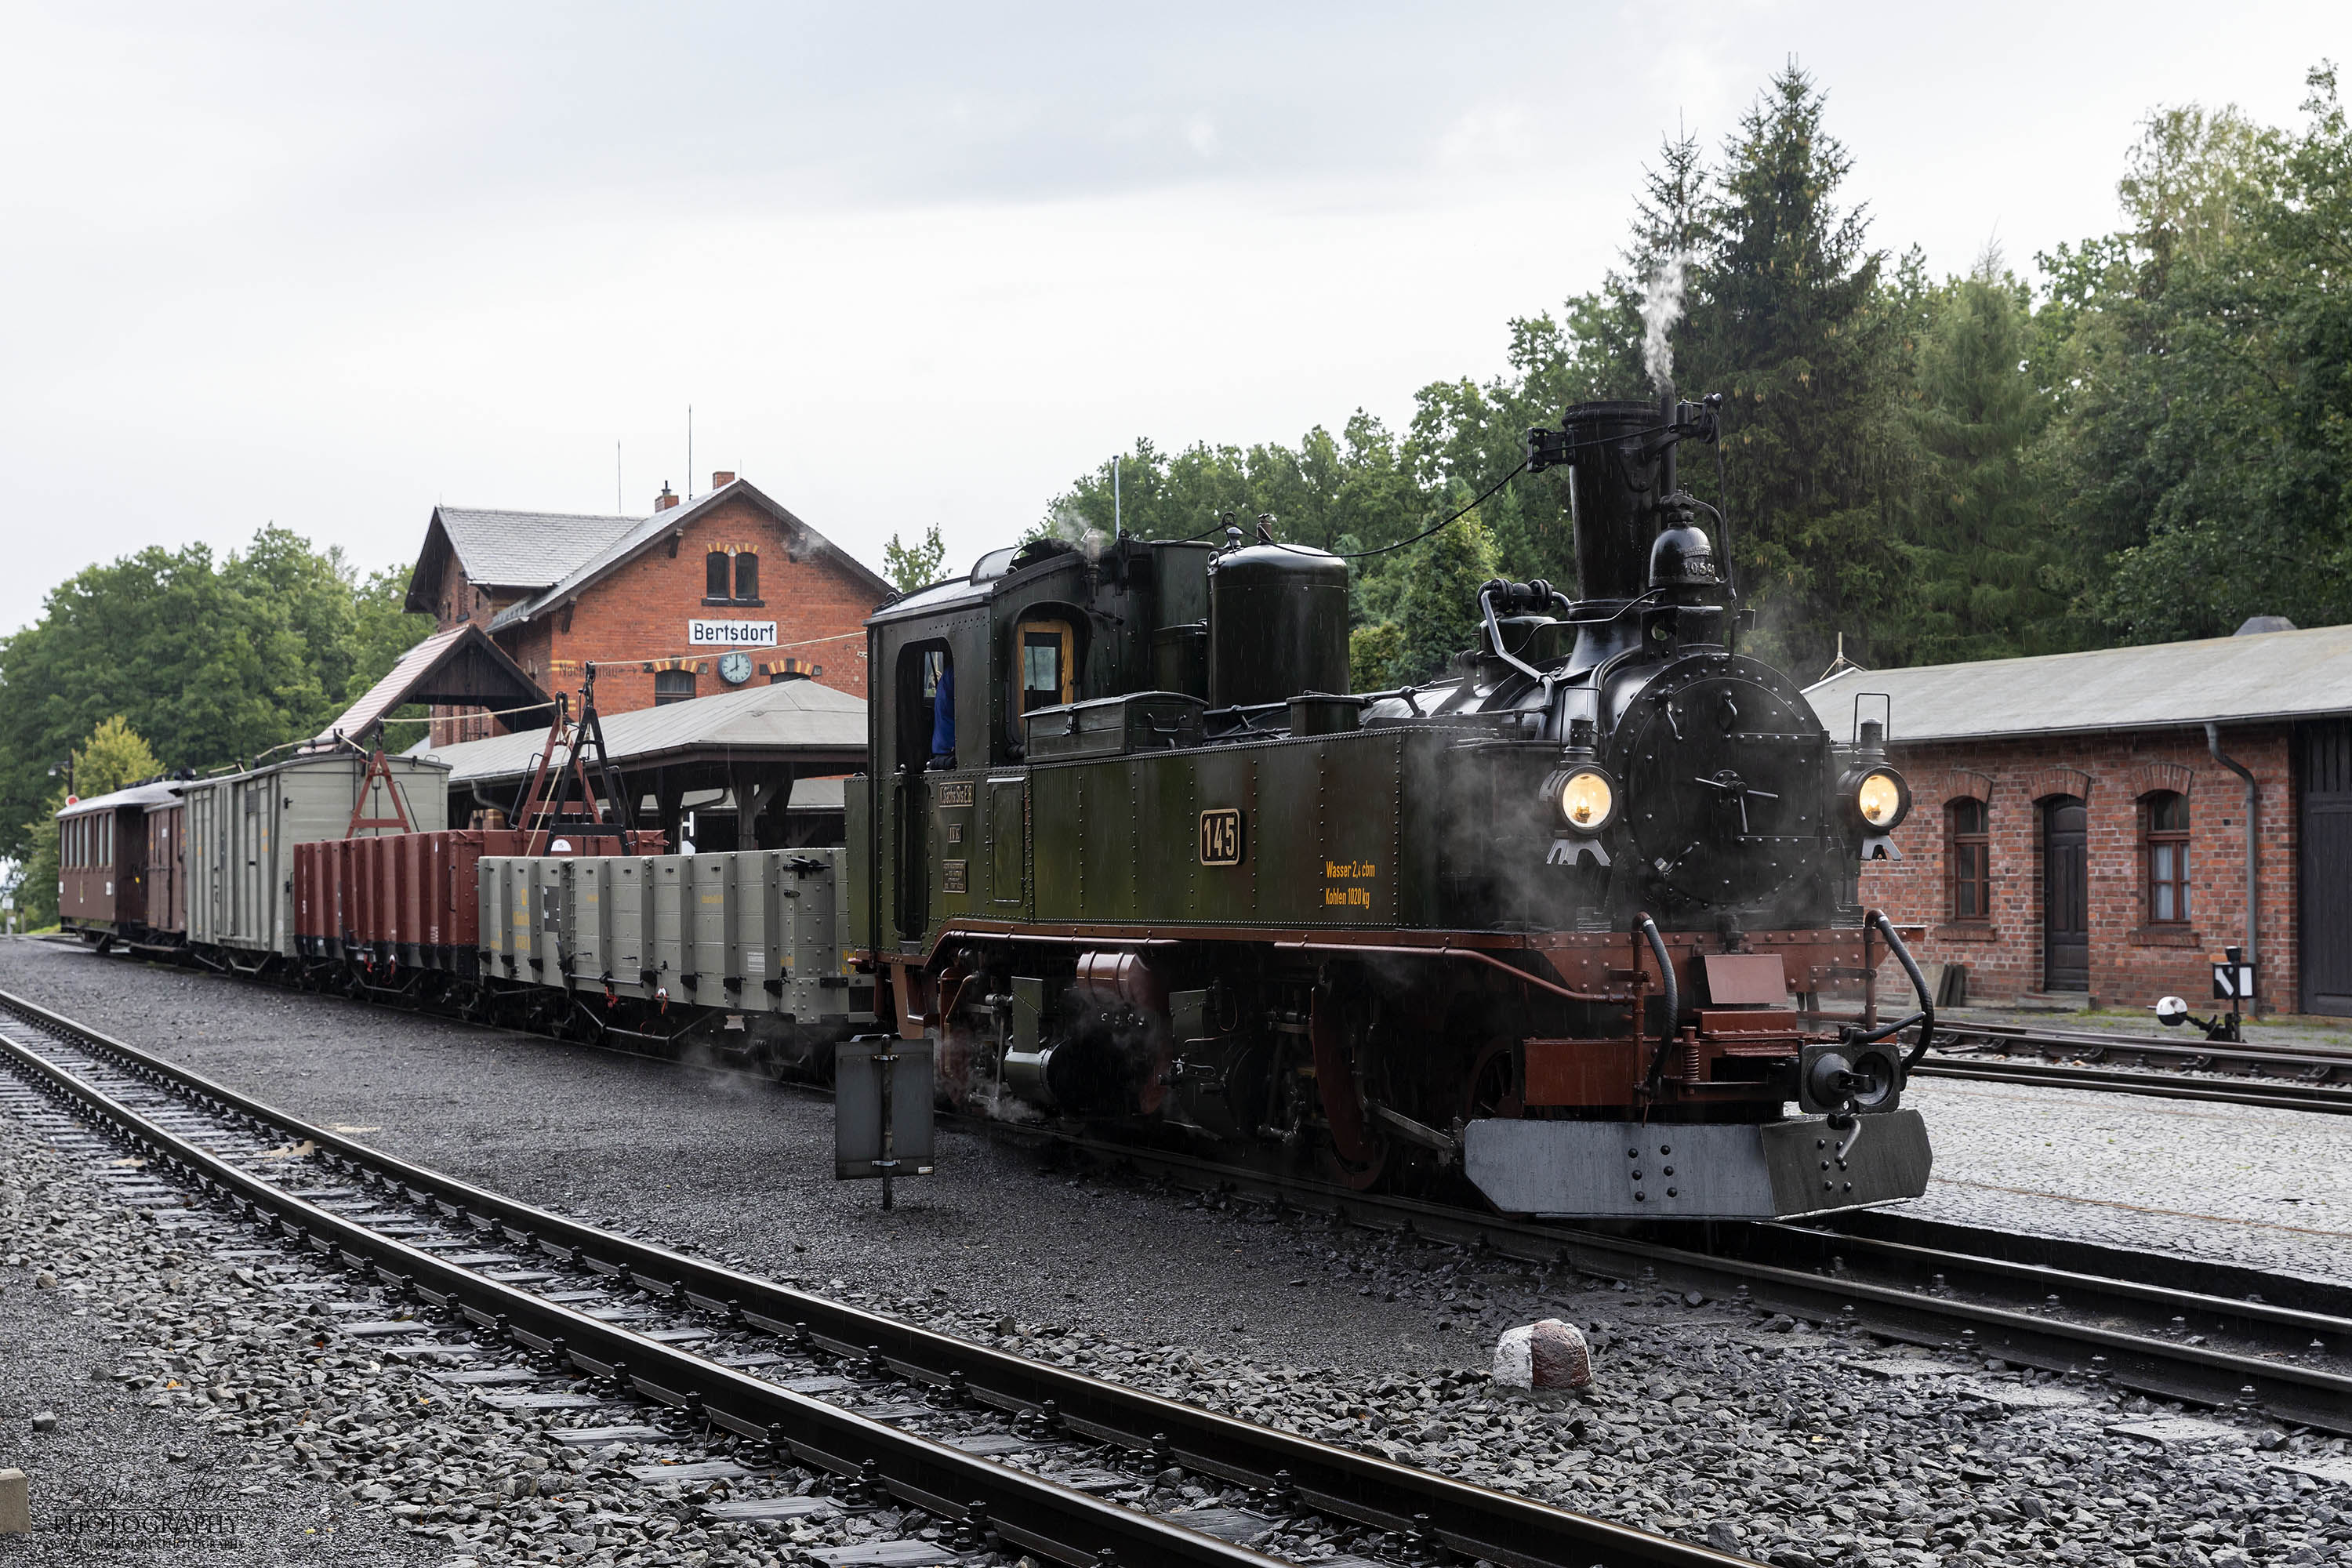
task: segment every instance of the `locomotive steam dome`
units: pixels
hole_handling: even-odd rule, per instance
[[[1209,706],[1212,710],[1280,702],[1305,692],[1339,693],[1349,690],[1348,605],[1349,566],[1338,556],[1309,547],[1259,543],[1215,557],[1209,567]]]

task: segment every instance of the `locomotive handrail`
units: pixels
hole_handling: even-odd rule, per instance
[[[1653,1058],[1646,1081],[1647,1092],[1654,1097],[1661,1089],[1667,1056],[1675,1040],[1679,1020],[1679,988],[1669,952],[1654,921],[1645,911],[1636,916],[1635,931],[1646,940],[1660,966],[1664,990],[1664,1014],[1658,1047]],[[1635,1019],[1634,1034],[1638,1038],[1641,1020]]]
[[[1915,1021],[1920,1025],[1918,1041],[1903,1064],[1906,1074],[1922,1060],[1932,1040],[1935,1026],[1934,999],[1917,965],[1883,909],[1873,909],[1865,919],[1883,936],[1911,983],[1920,1004],[1920,1013],[1874,1036],[1874,1039],[1889,1037]]]

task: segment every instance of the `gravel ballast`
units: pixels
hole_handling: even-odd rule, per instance
[[[2108,1426],[2173,1413],[2100,1386],[1897,1352],[1858,1334],[1611,1282],[1540,1272],[1423,1244],[1041,1168],[1036,1154],[951,1129],[942,1131],[940,1175],[901,1184],[899,1209],[883,1215],[870,1185],[832,1182],[828,1105],[811,1097],[615,1056],[16,942],[0,943],[0,984],[390,1152],[543,1205],[678,1243],[902,1317],[1577,1509],[1780,1562],[2352,1563],[2352,1485],[2277,1467],[2352,1468],[2342,1445],[2222,1415],[2218,1434],[2168,1444],[2109,1435]],[[2013,1112],[1960,1103],[1948,1083],[1920,1094],[1937,1136],[1939,1175],[1969,1172],[1972,1137],[1989,1140],[1981,1186],[2042,1186],[2051,1214],[2119,1214],[2043,1178]],[[1549,1315],[1576,1324],[1593,1342],[1599,1379],[1591,1395],[1502,1395],[1482,1374],[1500,1329]],[[2048,1096],[2095,1121],[2110,1097],[2000,1089],[2001,1096]],[[2168,1206],[2220,1228],[2229,1213],[2210,1197]],[[2276,1141],[2275,1128],[2247,1125],[2221,1136]],[[2299,1248],[2307,1237],[2281,1229],[2259,1245]],[[468,1540],[486,1563],[510,1547]]]

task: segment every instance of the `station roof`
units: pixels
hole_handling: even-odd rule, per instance
[[[1853,731],[1857,697],[1884,694],[1892,700],[1888,739],[1897,744],[2038,735],[2195,727],[2209,722],[2282,721],[2352,713],[2352,626],[2245,633],[2231,637],[2065,654],[1888,669],[1843,671],[1804,692],[1831,734],[1843,739]]]
[[[746,500],[763,510],[792,532],[796,546],[829,557],[880,601],[895,592],[890,584],[746,480],[737,479],[691,501],[631,521],[548,580],[542,591],[501,609],[492,620],[492,630],[501,632],[531,619],[568,599],[711,509],[732,500]]]
[[[504,728],[512,729],[517,716],[551,706],[549,696],[476,625],[467,623],[425,637],[402,657],[386,675],[314,738],[323,742],[342,735],[359,742],[370,728],[404,704],[418,702],[487,708]]]
[[[863,766],[867,742],[866,701],[811,680],[794,679],[600,718],[611,762],[624,772],[690,763],[838,764],[845,773]],[[536,766],[549,732],[542,729],[437,747],[422,742],[405,754],[448,764],[451,786],[522,779]]]
[[[406,609],[418,613],[436,613],[432,601],[439,578],[439,561],[444,553],[454,554],[471,584],[538,590],[554,583],[605,546],[645,521],[637,517],[557,513],[442,506],[435,508],[407,594]]]

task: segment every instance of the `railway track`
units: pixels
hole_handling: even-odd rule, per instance
[[[1597,1276],[1738,1300],[1809,1321],[1857,1321],[1885,1339],[2112,1384],[2158,1398],[2255,1415],[2329,1433],[2352,1434],[2352,1290],[2171,1257],[1865,1212],[1807,1224],[1720,1223],[1622,1235],[1562,1223],[1515,1219],[1427,1201],[1368,1194],[1055,1129],[986,1121],[972,1127],[1227,1199],[1289,1206],[1375,1230],[1400,1231]],[[0,993],[0,1012],[17,1005]]]
[[[554,1215],[377,1152],[19,999],[0,993],[0,1063],[27,1087],[12,1096],[24,1110],[36,1093],[56,1108],[46,1119],[100,1130],[201,1202],[305,1257],[400,1293],[419,1315],[363,1325],[387,1355],[467,1370],[438,1374],[486,1401],[580,1411],[593,1422],[653,1407],[662,1423],[600,1426],[681,1454],[721,1448],[721,1457],[666,1467],[672,1478],[804,1470],[827,1480],[823,1495],[730,1499],[729,1518],[768,1521],[882,1509],[919,1510],[953,1528],[944,1542],[904,1542],[906,1565],[1024,1552],[1061,1563],[1268,1564],[1308,1542],[1338,1568],[1429,1563],[1447,1553],[1523,1568],[1704,1568],[1737,1558],[1232,1418],[888,1319]],[[1171,1468],[1228,1491],[1218,1506],[1152,1505],[1154,1479]],[[263,1162],[263,1153],[308,1145],[308,1157]]]
[[[1915,1070],[1927,1075],[2146,1095],[2164,1098],[2343,1114],[2352,1112],[2352,1052],[2273,1045],[2068,1031],[1999,1023],[1948,1023],[1939,1019],[1937,1050]]]

